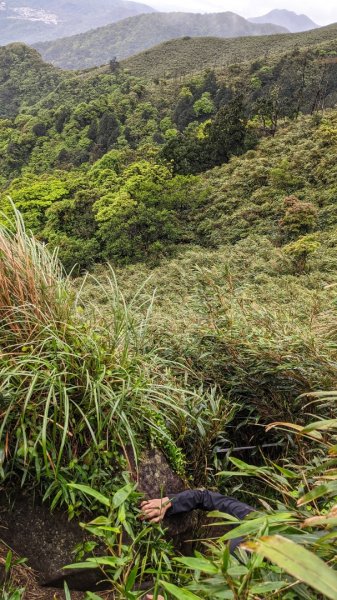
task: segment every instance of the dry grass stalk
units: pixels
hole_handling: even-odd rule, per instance
[[[58,262],[56,254],[50,255],[46,253],[43,244],[28,235],[25,231],[20,215],[16,213],[15,233],[11,232],[10,228],[0,228],[0,321],[3,330],[6,329],[6,333],[11,332],[13,336],[13,342],[17,344],[30,342],[37,329],[52,323],[56,324],[66,321],[69,309],[69,302],[62,302],[68,290],[68,282],[63,277],[62,269]]]

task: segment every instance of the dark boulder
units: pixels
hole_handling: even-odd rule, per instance
[[[71,589],[80,590],[97,590],[105,587],[98,584],[102,575],[96,570],[65,571],[63,567],[74,562],[74,548],[85,541],[86,535],[84,531],[75,520],[69,522],[67,513],[58,510],[51,513],[47,504],[42,504],[41,500],[34,502],[31,496],[23,495],[19,496],[10,505],[4,494],[0,500],[0,538],[20,556],[26,558],[29,566],[35,570],[38,576],[40,584],[55,587],[62,586],[65,579]],[[186,484],[172,470],[164,456],[157,450],[151,450],[142,457],[138,471],[133,467],[133,477],[138,483],[138,490],[150,498],[176,494],[186,488]],[[168,529],[168,537],[173,540],[176,549],[186,553],[190,552],[186,540],[192,539],[197,519],[195,515],[184,515],[166,519],[164,524]]]

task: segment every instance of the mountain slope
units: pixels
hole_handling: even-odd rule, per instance
[[[273,56],[301,48],[306,48],[335,41],[337,34],[337,25],[331,25],[326,27],[303,33],[240,38],[234,39],[206,38],[176,39],[161,44],[123,61],[122,65],[134,75],[149,78],[175,77],[209,68],[221,69],[229,65],[253,61],[268,56]]]
[[[32,44],[40,40],[53,39],[81,32],[139,14],[154,11],[150,6],[126,0],[74,0],[70,2],[53,0],[8,0],[0,2],[0,45],[18,41]]]
[[[130,18],[111,25],[50,43],[41,43],[34,45],[41,53],[44,59],[64,68],[73,69],[91,67],[106,63],[115,56],[120,59],[130,56],[164,41],[186,36],[214,36],[226,38],[231,38],[241,36],[251,36],[285,32],[285,29],[273,25],[253,24],[233,13],[228,12],[216,14],[173,13],[159,13],[145,14]]]
[[[28,107],[33,105],[51,92],[56,90],[58,85],[67,78],[67,74],[57,68],[44,62],[41,58],[37,51],[22,44],[16,43],[4,47],[0,47],[0,117],[4,115],[9,117],[17,114],[24,105]]]
[[[275,9],[266,14],[262,16],[248,19],[250,22],[258,24],[270,23],[284,27],[293,33],[306,31],[320,27],[310,19],[310,18],[303,14],[299,15],[292,11]]]

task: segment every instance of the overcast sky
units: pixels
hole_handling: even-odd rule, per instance
[[[182,3],[177,0],[149,0],[148,3],[158,10],[172,10],[202,12],[216,12],[231,11],[246,17],[260,16],[276,8],[282,8],[306,14],[318,24],[323,25],[337,21],[337,0],[296,0],[254,0],[254,2],[250,0],[186,0]]]

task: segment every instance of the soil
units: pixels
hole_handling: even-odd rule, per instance
[[[38,575],[31,568],[24,564],[14,565],[18,558],[17,554],[13,553],[12,562],[13,566],[10,573],[9,585],[14,589],[26,588],[23,596],[23,600],[65,600],[64,592],[60,590],[43,587],[38,583]],[[0,562],[1,584],[4,583],[3,577],[6,560],[10,548],[4,544],[0,542]],[[71,595],[72,600],[84,600],[84,593],[78,592],[72,592]],[[1,585],[0,586],[0,595],[1,593]],[[107,596],[104,597],[108,600]]]

